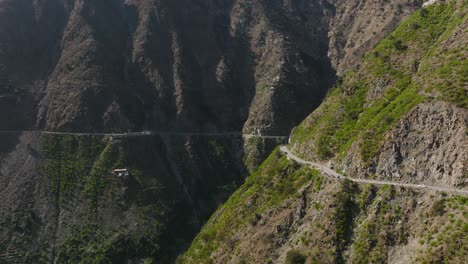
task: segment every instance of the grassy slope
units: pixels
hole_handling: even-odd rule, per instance
[[[292,161],[288,161],[285,157],[280,154],[279,150],[275,150],[271,155],[260,167],[231,197],[214,215],[195,239],[193,245],[187,253],[184,261],[188,261],[191,263],[210,263],[210,254],[221,246],[234,234],[239,230],[252,224],[256,218],[267,210],[274,208],[281,204],[287,199],[299,194],[299,189],[308,184],[312,183],[316,189],[320,189],[322,179],[318,171],[303,167]],[[250,199],[255,199],[252,203],[246,201]]]
[[[461,107],[468,108],[467,84],[468,68],[468,48],[460,43],[446,47],[444,43],[458,29],[466,29],[467,1],[452,1],[448,4],[441,4],[422,9],[404,22],[388,37],[379,43],[363,60],[362,64],[344,76],[337,87],[332,90],[321,107],[307,118],[294,132],[292,142],[298,152],[306,158],[325,160],[345,155],[350,146],[355,142],[359,142],[361,158],[365,161],[372,159],[378,151],[384,134],[398,122],[400,118],[421,102],[432,100],[443,100],[451,102]]]

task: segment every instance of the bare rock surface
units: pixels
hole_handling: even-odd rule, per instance
[[[426,182],[449,186],[467,187],[466,175],[467,171],[466,165],[468,149],[468,139],[466,135],[466,128],[468,124],[468,111],[443,102],[437,103],[429,103],[420,105],[409,113],[393,131],[389,132],[388,139],[382,149],[377,167],[376,174],[388,178],[406,178],[414,182]]]

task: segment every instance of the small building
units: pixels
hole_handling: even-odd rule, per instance
[[[129,172],[128,169],[115,169],[114,168],[113,173],[116,177],[125,177],[129,176]]]

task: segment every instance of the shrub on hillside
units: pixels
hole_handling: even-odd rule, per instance
[[[296,250],[291,250],[287,252],[285,264],[304,264],[306,260],[306,257]]]

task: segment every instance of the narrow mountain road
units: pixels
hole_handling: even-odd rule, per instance
[[[433,186],[429,186],[421,184],[414,184],[397,182],[387,181],[374,180],[354,178],[349,177],[345,176],[322,164],[307,161],[295,155],[289,150],[287,146],[284,145],[279,148],[288,158],[294,160],[299,163],[304,165],[308,165],[316,168],[320,170],[325,174],[332,178],[341,179],[347,179],[354,182],[362,184],[383,185],[389,185],[398,186],[417,189],[430,190],[467,195],[468,195],[468,190],[452,188],[441,187]]]
[[[212,132],[214,133],[206,132],[182,132],[160,131],[146,131],[138,132],[116,133],[87,133],[64,132],[42,131],[36,131],[32,130],[30,131],[0,131],[0,133],[36,133],[46,135],[60,135],[83,136],[98,136],[121,137],[126,137],[149,136],[153,136],[157,135],[162,136],[197,136],[218,137],[241,136],[247,139],[252,138],[278,139],[284,140],[288,138],[287,136],[268,135],[248,134],[244,134],[240,132],[218,132],[220,133]]]

